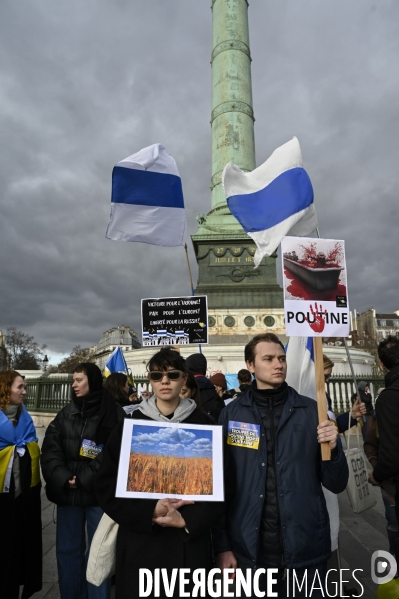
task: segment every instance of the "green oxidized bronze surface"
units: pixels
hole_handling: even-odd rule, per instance
[[[245,171],[253,171],[255,166],[254,119],[252,96],[251,63],[248,23],[248,0],[212,0],[213,20],[213,49],[211,57],[212,71],[212,111],[211,116],[212,138],[211,211],[206,215],[198,214],[197,219],[199,225],[197,234],[191,236],[199,268],[198,284],[195,293],[207,295],[209,308],[283,308],[283,292],[276,282],[275,257],[264,258],[258,268],[254,269],[253,257],[256,249],[253,241],[245,233],[238,222],[229,212],[221,181],[222,172],[228,162],[232,162]]]

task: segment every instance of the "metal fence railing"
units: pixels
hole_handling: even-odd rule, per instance
[[[352,404],[351,399],[352,396],[355,392],[355,387],[351,376],[338,376],[336,377],[331,377],[326,385],[327,392],[331,398],[333,410],[336,415],[343,413],[351,409]],[[369,383],[371,392],[373,399],[373,405],[378,394],[378,389],[384,386],[384,377],[373,375],[372,377],[368,377],[365,375],[360,375],[357,379],[358,381],[363,380]]]
[[[58,378],[53,377],[49,378],[43,377],[36,379],[28,379],[26,388],[27,392],[25,399],[25,405],[30,412],[43,412],[56,413],[70,401],[73,397],[72,388],[72,375],[68,375],[68,377]],[[148,378],[138,377],[134,377],[135,384],[148,389],[149,383]]]
[[[56,413],[72,399],[72,374],[67,378],[49,378],[27,379],[27,392],[25,403],[30,412],[45,412]],[[351,397],[355,391],[353,381],[350,376],[338,376],[336,377],[331,377],[326,385],[326,389],[332,400],[333,411],[338,415],[349,410],[351,406]],[[366,380],[370,386],[370,390],[374,400],[375,400],[379,388],[384,386],[384,377],[374,375],[370,377],[362,375],[357,380]],[[149,380],[141,376],[134,376],[135,385],[150,390]]]
[[[72,377],[68,378],[51,378],[28,379],[26,388],[27,392],[25,399],[25,404],[30,412],[52,412],[56,413],[72,399],[72,390],[71,385],[72,381]]]

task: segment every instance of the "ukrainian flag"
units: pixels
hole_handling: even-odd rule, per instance
[[[110,374],[119,372],[121,373],[125,373],[128,378],[128,381],[133,387],[134,383],[132,375],[129,371],[123,352],[118,346],[112,353],[109,357],[105,365],[104,374],[107,378]]]

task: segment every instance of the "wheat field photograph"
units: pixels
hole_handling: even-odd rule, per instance
[[[135,492],[186,495],[213,495],[213,487],[212,431],[177,428],[158,427],[135,424],[132,431],[131,446],[126,490]]]

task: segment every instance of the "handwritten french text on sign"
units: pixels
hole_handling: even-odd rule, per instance
[[[249,448],[257,450],[259,446],[260,430],[260,426],[255,424],[233,421],[228,421],[228,435],[227,444],[234,446]]]
[[[190,344],[208,344],[208,329],[207,296],[190,296],[188,297],[142,299],[142,330],[143,346],[185,345]]]
[[[281,246],[282,252],[284,283],[284,300],[286,333],[290,336],[311,336],[340,337],[349,335],[350,324],[344,241],[336,240],[295,237],[283,237]]]

